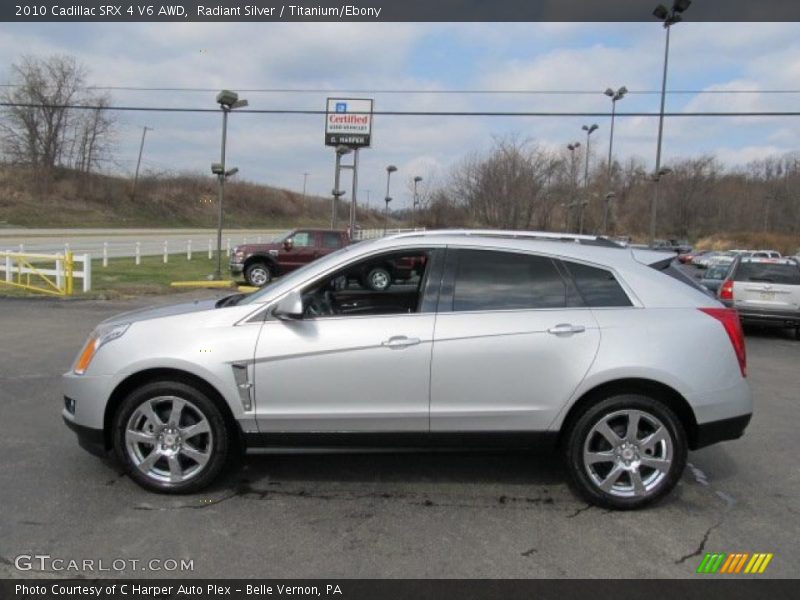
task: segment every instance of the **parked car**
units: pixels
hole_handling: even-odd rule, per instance
[[[758,250],[750,252],[750,256],[757,258],[780,258],[782,257],[780,253],[776,251],[772,250]]]
[[[655,239],[651,247],[653,250],[668,250],[676,253],[677,254],[684,254],[692,251],[692,247],[686,240],[668,239],[664,240],[660,239]]]
[[[711,251],[713,252],[708,252],[694,259],[691,264],[702,269],[708,268],[712,264],[719,262],[729,261],[732,262],[735,256],[732,252],[726,251]]]
[[[717,290],[726,277],[730,269],[730,263],[717,263],[710,266],[703,272],[700,281],[701,284],[716,295]]]
[[[210,484],[241,449],[315,447],[533,447],[546,442],[562,451],[573,487],[591,503],[620,510],[642,507],[668,494],[680,479],[690,450],[742,436],[752,414],[751,394],[746,379],[745,345],[737,313],[708,295],[664,253],[627,249],[597,237],[514,232],[430,231],[355,243],[301,267],[254,293],[123,314],[100,323],[64,377],[64,420],[77,434],[80,445],[102,456],[111,451],[133,480],[149,490],[170,493],[197,492]],[[423,266],[407,282],[379,292],[361,286],[357,275],[386,262],[407,259]]]
[[[231,253],[230,268],[234,276],[243,274],[247,283],[253,286],[260,287],[281,276],[349,244],[350,240],[347,231],[314,229],[293,230],[275,242],[263,244],[252,244],[237,246]],[[355,274],[363,286],[376,290],[386,290],[395,282],[404,281],[412,277],[423,265],[409,258],[398,260],[388,260],[382,264],[372,265],[370,270]]]
[[[729,274],[719,287],[718,297],[725,305],[736,308],[743,322],[790,328],[794,328],[796,338],[800,341],[800,266],[794,260],[748,257],[741,257],[735,261]]]
[[[230,269],[233,276],[243,276],[249,285],[259,287],[269,283],[273,278],[283,275],[349,244],[350,240],[347,231],[318,229],[297,229],[289,232],[273,242],[267,243],[242,245],[233,248],[230,257]]]

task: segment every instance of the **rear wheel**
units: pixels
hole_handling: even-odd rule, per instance
[[[650,397],[634,394],[625,394],[607,398],[586,410],[575,422],[568,433],[566,452],[572,484],[581,495],[593,504],[614,509],[637,509],[658,500],[673,490],[685,467],[687,454],[686,435],[679,420],[666,405]]]
[[[131,477],[141,486],[154,491],[168,493],[189,493],[201,490],[218,476],[228,457],[231,437],[221,412],[210,398],[195,388],[180,382],[161,381],[147,384],[132,392],[122,403],[115,417],[113,436],[115,453]]]
[[[252,286],[261,287],[272,281],[272,273],[269,266],[261,262],[255,262],[248,265],[245,269],[244,273],[247,283]]]

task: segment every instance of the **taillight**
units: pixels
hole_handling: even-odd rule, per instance
[[[718,298],[721,300],[733,300],[733,281],[729,279],[725,279],[722,283],[719,289],[718,294]]]
[[[746,378],[746,355],[744,335],[740,320],[736,309],[730,308],[700,308],[699,310],[719,321],[723,326],[730,340],[737,358],[742,376]]]

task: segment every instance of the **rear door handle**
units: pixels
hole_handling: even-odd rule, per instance
[[[414,345],[420,344],[421,340],[418,338],[411,338],[404,336],[394,336],[382,342],[382,346],[387,347],[391,349],[395,349],[402,348]]]
[[[567,323],[562,323],[548,329],[547,332],[554,335],[573,335],[571,334],[581,333],[585,331],[585,326],[581,325],[574,325]]]

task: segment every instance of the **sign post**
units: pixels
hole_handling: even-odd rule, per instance
[[[353,165],[341,165],[342,152],[337,150],[336,159],[332,223],[335,222],[335,207],[339,191],[339,175],[342,168],[352,169],[352,187],[349,230],[350,235],[354,236],[356,221],[358,173],[358,155],[360,147],[370,147],[371,141],[373,110],[373,99],[328,98],[326,108],[325,145],[337,148],[345,147],[353,150]]]

